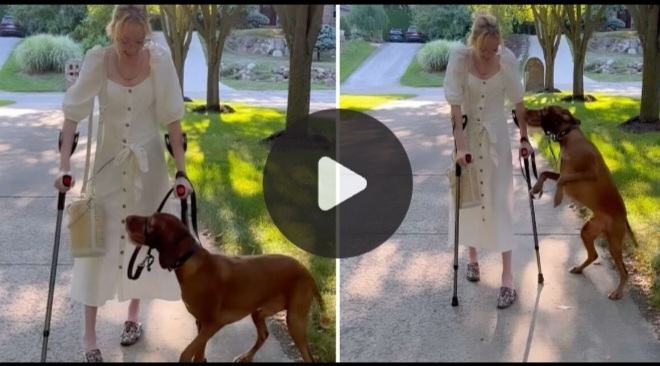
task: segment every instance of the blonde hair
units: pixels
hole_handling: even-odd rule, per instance
[[[502,43],[502,39],[497,21],[497,20],[493,15],[483,12],[479,12],[472,15],[474,20],[468,42],[468,46],[472,46],[478,54],[480,52],[480,48],[487,36],[493,36],[497,38],[500,44]]]
[[[151,34],[151,28],[149,20],[149,15],[146,5],[116,5],[114,9],[111,21],[106,27],[106,32],[109,38],[114,42],[117,40],[118,33],[126,22],[131,21],[139,23],[144,27],[145,35]]]

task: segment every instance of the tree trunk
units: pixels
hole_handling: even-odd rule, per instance
[[[290,53],[289,64],[290,70],[289,74],[288,97],[286,125],[287,134],[297,137],[304,136],[306,126],[297,123],[309,115],[310,105],[311,77],[311,71],[314,49],[321,27],[321,22],[323,10],[323,5],[275,5],[276,10],[281,18],[286,40]]]
[[[660,60],[660,56],[658,46],[658,40],[659,34],[658,30],[659,6],[653,4],[649,10],[645,33],[645,42],[643,42],[642,94],[640,110],[640,122],[650,123],[658,121],[659,111],[659,103],[658,99],[659,95],[658,87],[660,82],[658,75]]]
[[[209,51],[207,69],[207,99],[206,103],[208,111],[220,111],[219,100],[219,89],[220,59],[219,55],[212,51],[213,47]]]
[[[191,17],[194,11],[187,5],[160,5],[160,13],[163,24],[163,30],[172,55],[174,65],[177,72],[182,93],[184,90],[184,66],[192,36],[193,29]]]
[[[544,52],[545,66],[545,71],[544,80],[545,90],[551,93],[554,89],[554,69],[555,55],[549,55]]]

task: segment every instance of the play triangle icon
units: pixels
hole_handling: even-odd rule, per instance
[[[331,209],[364,190],[367,186],[367,180],[341,164],[330,158],[325,156],[318,160],[318,205],[321,210],[326,211]]]

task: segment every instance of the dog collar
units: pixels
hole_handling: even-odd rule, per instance
[[[564,130],[553,136],[553,139],[558,142],[561,140],[569,133],[574,129],[575,129],[575,126],[572,126]]]
[[[172,266],[167,267],[168,271],[176,270],[177,269],[183,265],[199,248],[199,247],[196,243],[192,248],[185,253],[179,258],[177,260]]]

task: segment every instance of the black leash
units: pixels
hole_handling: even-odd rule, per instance
[[[150,253],[154,247],[148,246],[149,248],[146,256],[142,262],[138,266],[137,270],[133,272],[134,265],[141,247],[136,247],[130,259],[127,274],[129,279],[133,280],[137,280],[140,276],[145,266],[149,272],[151,270],[151,266],[155,260],[154,256]],[[194,189],[192,189],[192,183],[188,180],[191,185],[191,221],[195,236],[200,243],[198,232],[197,217],[197,211],[196,194]],[[175,264],[167,269],[171,271],[177,268],[193,255],[199,246],[192,246],[194,247],[176,261]],[[186,199],[181,199],[181,219],[185,226],[189,228],[187,210],[188,204]],[[155,212],[160,214],[169,196],[174,192],[172,187],[166,194]],[[173,157],[173,150],[172,150],[168,134],[165,134],[165,140],[168,150]],[[176,187],[178,195],[185,193],[185,187],[180,185]],[[187,138],[184,132],[183,137],[184,153],[187,148]],[[145,245],[148,241],[147,226],[145,222]]]

